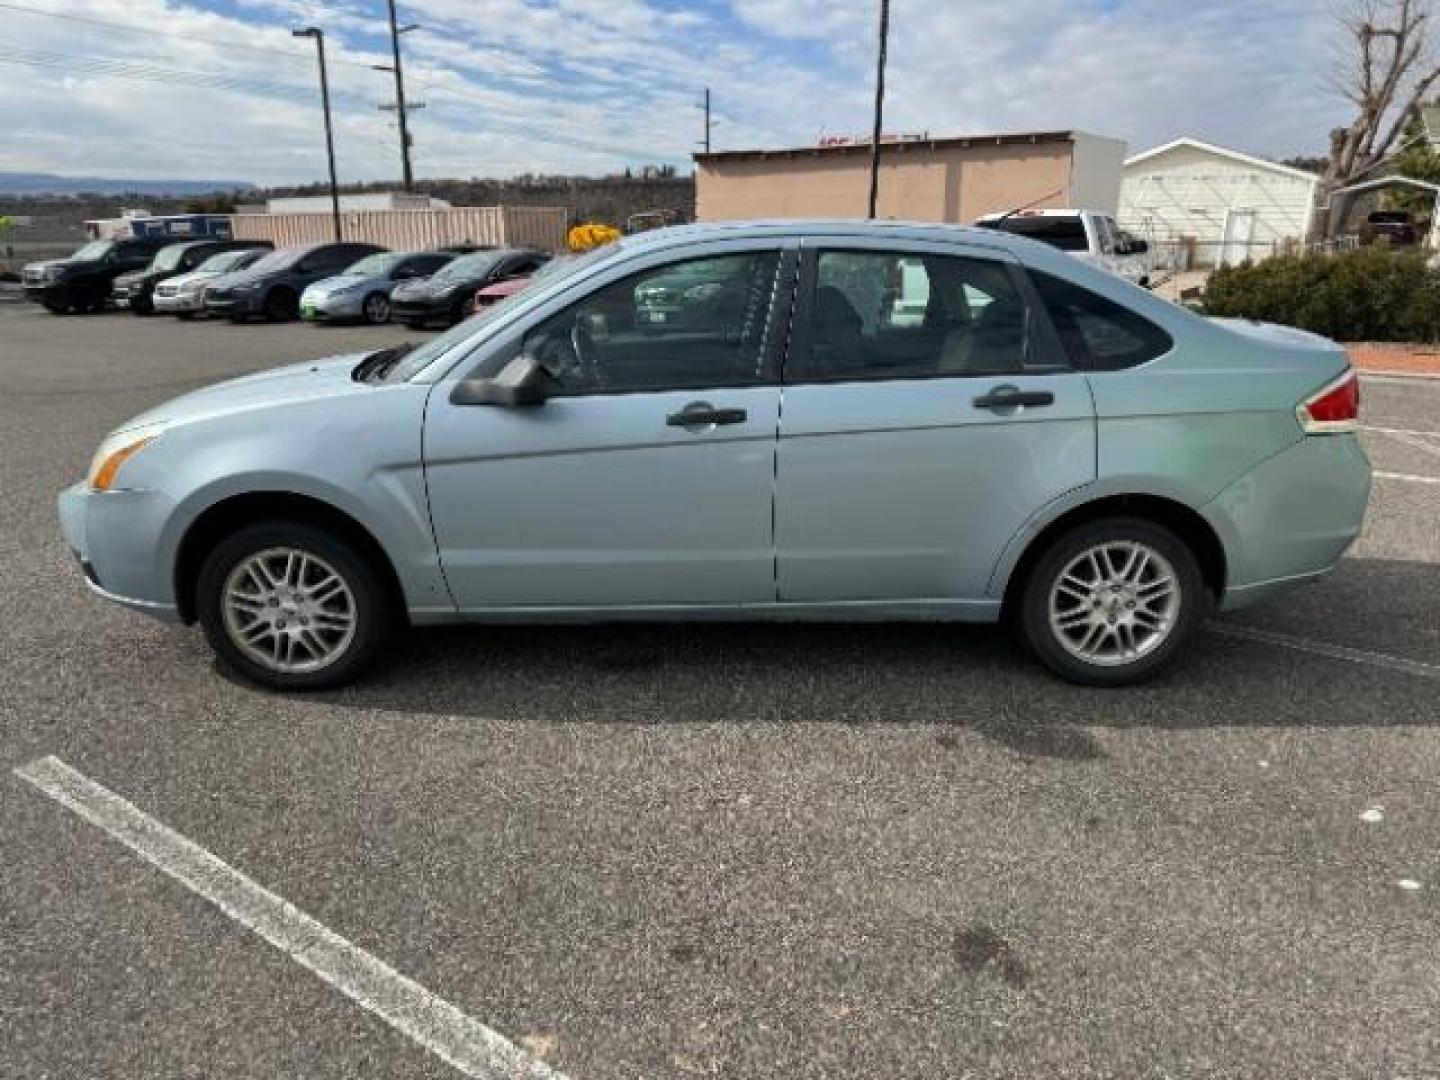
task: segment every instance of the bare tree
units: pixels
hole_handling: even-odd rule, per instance
[[[1372,172],[1399,148],[1396,144],[1440,75],[1440,61],[1436,60],[1434,0],[1349,0],[1339,16],[1343,40],[1341,59],[1333,78],[1334,87],[1357,108],[1356,114],[1349,126],[1332,131],[1330,158],[1317,193],[1321,209],[1329,203],[1331,192]],[[1324,230],[1323,212],[1315,215],[1316,230]]]

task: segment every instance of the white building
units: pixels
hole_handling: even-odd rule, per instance
[[[1318,177],[1305,171],[1190,138],[1181,138],[1130,157],[1123,166],[1118,219],[1123,227],[1182,256],[1181,262],[1199,266],[1231,263],[1270,256],[1286,245],[1303,242],[1312,211]]]
[[[426,195],[397,192],[375,192],[368,193],[340,194],[339,201],[341,211],[445,209],[451,207],[447,201]],[[322,195],[274,198],[267,200],[265,212],[273,214],[316,212],[331,212],[331,200],[328,194]]]

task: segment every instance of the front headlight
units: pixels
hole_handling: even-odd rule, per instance
[[[152,425],[111,435],[102,442],[91,463],[88,479],[92,490],[104,492],[111,489],[122,466],[130,459],[159,437],[164,431],[164,425]]]

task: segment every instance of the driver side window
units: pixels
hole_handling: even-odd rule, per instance
[[[752,385],[765,380],[764,359],[765,336],[779,259],[779,251],[758,251],[692,259],[642,271],[603,288],[543,322],[527,334],[524,347],[572,394],[611,393]]]

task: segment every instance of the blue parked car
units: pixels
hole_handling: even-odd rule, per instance
[[[737,619],[1008,621],[1039,660],[1073,681],[1107,686],[1150,678],[1173,660],[1209,611],[1237,609],[1327,573],[1359,533],[1371,472],[1357,439],[1358,383],[1338,345],[1294,329],[1207,320],[1040,243],[992,231],[890,223],[777,223],[688,226],[629,238],[578,259],[543,282],[424,344],[280,368],[185,395],[132,420],[103,441],[88,478],[60,495],[61,527],[93,590],[160,619],[201,623],[218,655],[253,681],[291,690],[338,685],[360,674],[399,623]]]

